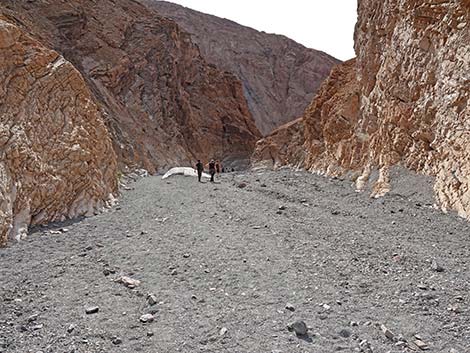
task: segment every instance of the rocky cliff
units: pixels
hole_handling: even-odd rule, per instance
[[[468,104],[470,80],[470,2],[466,0],[435,1],[431,2],[400,0],[359,0],[358,19],[355,36],[356,62],[346,63],[334,70],[304,115],[304,141],[296,146],[305,150],[304,167],[310,170],[335,175],[354,170],[362,174],[357,180],[358,189],[363,188],[373,169],[379,169],[379,178],[375,181],[372,196],[381,196],[391,189],[389,169],[394,165],[401,165],[418,172],[434,176],[436,197],[444,210],[453,209],[466,218],[470,216],[470,112]]]
[[[169,2],[150,0],[139,0],[161,14],[173,19],[192,35],[192,39],[197,43],[205,59],[223,69],[233,73],[243,82],[245,95],[257,126],[264,136],[283,124],[299,118],[312,99],[320,84],[328,75],[332,67],[340,62],[336,59],[322,52],[307,48],[283,36],[269,34],[245,27],[231,21],[202,13]]]
[[[156,14],[137,2],[129,0],[105,0],[101,1],[81,0],[66,2],[57,0],[39,1],[18,1],[6,0],[2,2],[5,15],[60,53],[82,73],[93,93],[95,100],[103,107],[120,164],[135,167],[143,167],[150,171],[182,163],[188,163],[196,158],[209,158],[214,157],[230,161],[249,158],[259,134],[248,108],[241,84],[234,75],[221,71],[204,60],[188,34],[180,30],[177,24]]]
[[[8,238],[18,239],[24,236],[29,225],[92,214],[114,198],[112,194],[116,191],[116,159],[103,117],[82,77],[72,64],[55,51],[46,48],[7,19],[0,15],[0,245],[5,244]]]

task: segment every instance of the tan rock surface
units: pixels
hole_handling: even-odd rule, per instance
[[[0,245],[5,244],[8,238],[18,239],[26,235],[27,226],[92,214],[113,199],[112,193],[116,191],[116,158],[100,111],[94,102],[90,92],[79,72],[66,60],[56,52],[48,49],[26,34],[13,23],[0,15]]]
[[[224,72],[205,62],[188,34],[184,32],[172,21],[159,16],[134,0],[103,0],[99,1],[83,0],[69,1],[51,0],[34,2],[5,0],[5,13],[61,53],[77,67],[85,78],[97,101],[101,103],[107,113],[107,121],[120,162],[131,167],[143,167],[151,172],[178,164],[188,164],[198,158],[218,158],[230,161],[242,159],[249,160],[256,141],[260,136],[249,111],[240,81],[232,74]]]
[[[470,217],[470,109],[468,105],[470,81],[470,0],[433,2],[394,0],[384,2],[377,0],[360,0],[358,21],[355,35],[356,63],[351,61],[335,69],[323,86],[304,116],[305,134],[305,169],[335,175],[351,170],[363,172],[357,180],[358,189],[364,188],[373,169],[379,169],[379,176],[373,188],[372,196],[380,196],[392,189],[389,168],[394,165],[402,165],[412,170],[435,177],[435,190],[437,199],[444,210],[454,208],[461,216]]]
[[[266,135],[276,128],[301,116],[311,101],[315,93],[334,65],[339,64],[338,60],[323,52],[307,48],[283,36],[265,33],[240,25],[231,21],[202,13],[169,2],[150,0],[139,0],[144,4],[173,19],[187,31],[192,34],[192,38],[199,47],[204,58],[218,67],[233,73],[243,82],[245,95],[257,126],[262,133]]]
[[[289,165],[295,167],[303,167],[304,157],[305,153],[303,148],[304,138],[304,130],[303,119],[299,118],[280,127],[274,130],[271,134],[257,142],[252,158],[252,167],[266,167],[275,169],[281,166]]]

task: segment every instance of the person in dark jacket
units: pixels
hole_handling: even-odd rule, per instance
[[[214,176],[216,172],[215,165],[215,161],[213,160],[211,160],[209,164],[209,172],[211,177],[210,182],[214,182],[215,180],[214,181]]]
[[[201,182],[202,172],[203,174],[204,168],[203,164],[199,159],[196,165],[196,168],[198,176],[198,181]]]
[[[216,170],[217,176],[219,176],[221,171],[221,164],[219,160],[217,160],[215,164],[215,168]]]

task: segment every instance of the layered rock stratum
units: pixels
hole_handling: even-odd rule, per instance
[[[323,52],[307,48],[284,36],[265,33],[243,26],[231,21],[202,13],[170,2],[150,0],[138,0],[150,8],[156,9],[159,14],[174,20],[186,30],[200,49],[203,56],[208,62],[212,63],[225,70],[233,73],[242,81],[245,95],[257,126],[263,135],[266,135],[281,125],[301,117],[322,82],[328,75],[332,67],[340,61]]]
[[[16,25],[0,15],[0,245],[5,244],[8,238],[19,239],[25,236],[28,226],[85,215],[90,215],[112,201],[117,188],[116,175],[116,157],[100,110],[94,102],[90,91],[83,78],[73,65],[57,52],[47,48],[27,34]]]
[[[378,0],[359,0],[355,37],[356,61],[350,61],[336,68],[322,87],[302,119],[304,134],[290,149],[304,152],[303,158],[285,162],[294,165],[302,164],[305,169],[330,175],[338,175],[353,171],[359,173],[356,183],[358,189],[363,189],[373,170],[379,170],[379,175],[373,186],[372,196],[382,196],[391,189],[390,166],[401,165],[418,172],[435,177],[435,191],[438,202],[444,210],[454,209],[463,217],[470,217],[470,111],[468,106],[470,79],[470,1],[464,0],[430,2],[397,0],[383,2]],[[288,140],[273,142],[268,138],[258,143],[258,148],[280,150],[275,148]],[[289,132],[277,133],[278,136],[289,136]],[[254,156],[258,162],[261,155],[256,151]],[[280,129],[291,129],[287,126]]]
[[[176,23],[157,14],[134,0],[101,1],[81,0],[66,2],[57,0],[39,1],[15,1],[7,0],[2,2],[5,15],[58,51],[82,73],[96,100],[105,111],[107,123],[112,136],[120,164],[132,167],[142,167],[152,172],[176,164],[193,162],[197,158],[216,158],[230,160],[248,159],[260,134],[254,123],[246,102],[241,83],[233,74],[222,71],[204,60],[188,34],[180,29]]]

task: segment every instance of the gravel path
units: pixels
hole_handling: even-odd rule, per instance
[[[426,344],[431,352],[470,353],[470,224],[452,215],[445,215],[431,208],[429,191],[413,186],[417,179],[407,178],[383,199],[375,200],[354,192],[350,181],[330,179],[285,169],[277,172],[256,172],[224,175],[218,184],[198,184],[195,178],[176,176],[165,181],[157,177],[144,178],[131,185],[135,190],[124,191],[119,206],[103,214],[77,222],[36,229],[26,241],[0,250],[0,352],[153,352],[279,352],[399,352],[421,350],[415,345]],[[304,320],[310,329],[307,337],[298,337],[285,326],[296,320]],[[114,280],[126,275],[141,282],[133,290]],[[149,313],[154,315],[154,322],[142,323],[138,318]],[[97,314],[86,314],[86,308],[99,307]],[[150,306],[147,296],[150,292],[157,303]]]

